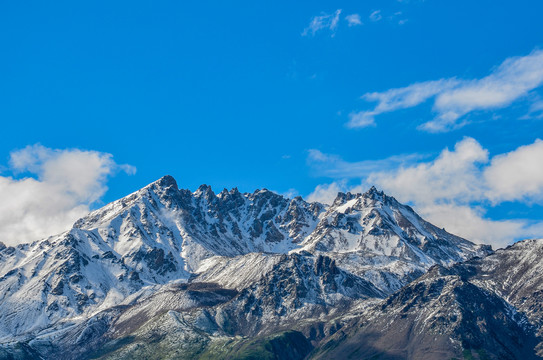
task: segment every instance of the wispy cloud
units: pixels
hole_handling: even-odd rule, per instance
[[[283,192],[276,192],[287,198],[292,199],[297,196],[299,196],[299,192],[295,189],[293,188],[289,188],[287,191]]]
[[[396,110],[414,107],[432,98],[435,117],[431,120],[421,125],[420,129],[431,132],[444,132],[461,126],[466,123],[464,116],[474,111],[500,109],[527,95],[531,91],[543,85],[543,50],[537,50],[526,56],[508,58],[487,76],[480,79],[463,79],[451,78],[417,83],[401,88],[395,88],[382,92],[367,93],[361,97],[366,101],[377,102],[376,106],[371,110],[351,113],[348,127],[362,127],[375,124],[375,116]]]
[[[132,166],[116,164],[111,154],[76,149],[60,150],[47,148],[40,145],[33,145],[11,153],[9,169],[14,174],[24,174],[29,176],[19,179],[8,176],[0,176],[0,240],[8,245],[31,241],[67,230],[79,218],[89,212],[90,206],[101,198],[107,190],[106,184],[109,177],[120,171],[132,174],[137,170]]]
[[[309,149],[307,160],[309,166],[320,175],[335,178],[358,178],[365,177],[373,173],[384,169],[392,169],[409,164],[411,164],[424,157],[418,154],[412,154],[392,156],[386,159],[374,160],[367,160],[356,162],[348,162],[336,155],[326,154],[316,149]]]
[[[377,11],[373,11],[369,16],[369,19],[374,22],[376,22],[382,19],[381,10],[375,10]]]
[[[351,127],[365,127],[375,124],[375,116],[392,111],[413,107],[420,104],[442,92],[452,88],[458,85],[458,81],[454,79],[441,80],[424,82],[414,84],[404,88],[391,89],[385,92],[378,92],[368,93],[362,96],[364,100],[378,103],[373,110],[357,112],[354,112],[349,115],[350,121],[348,125]]]
[[[527,114],[520,118],[523,119],[539,119],[543,118],[543,101],[539,98],[533,102],[531,104]]]
[[[332,36],[334,36],[337,27],[340,19],[340,15],[342,11],[341,9],[337,9],[334,13],[330,14],[324,13],[318,16],[314,16],[311,20],[309,26],[304,29],[301,36],[306,36],[310,35],[314,36],[317,32],[321,30],[326,29],[332,32]]]
[[[346,16],[345,18],[348,23],[348,27],[361,25],[364,23],[362,23],[360,15],[355,13],[356,14],[351,14]]]
[[[543,237],[543,224],[523,219],[495,220],[486,217],[486,211],[492,206],[511,201],[527,204],[536,203],[543,203],[543,166],[543,141],[538,139],[533,143],[490,158],[488,152],[474,138],[466,138],[457,143],[453,150],[445,149],[434,159],[417,163],[409,162],[401,162],[396,165],[384,160],[388,168],[373,170],[362,167],[360,173],[361,185],[357,186],[354,191],[376,185],[402,201],[412,203],[418,212],[430,221],[452,232],[472,240],[502,246],[521,237]],[[356,170],[359,163],[349,163],[336,156],[324,156],[316,156],[321,163],[313,169],[336,180],[331,184],[318,186],[309,198],[314,199],[334,199],[334,192],[352,190],[345,180],[358,171],[348,172],[349,164]]]
[[[331,37],[334,37],[341,20],[340,15],[342,13],[342,9],[338,9],[332,13],[321,13],[321,15],[315,16],[311,19],[310,23],[303,31],[301,35],[304,36],[313,36],[322,30],[326,30],[331,33]],[[368,18],[370,21],[375,23],[385,19],[391,22],[398,22],[398,24],[402,25],[406,23],[408,19],[402,19],[397,21],[397,18],[402,15],[402,12],[397,12],[391,15],[384,17],[384,16],[381,10],[375,10],[369,14]],[[362,18],[358,13],[348,14],[343,18],[349,27],[364,25]]]
[[[389,17],[389,20],[395,22],[396,20],[399,25],[403,25],[408,22],[408,19],[402,16],[403,14],[403,12],[402,11],[398,11]],[[398,17],[403,17],[402,19],[398,20],[397,21]]]
[[[374,116],[378,114],[374,111],[367,111],[365,112],[351,112],[349,115],[349,120],[348,126],[354,128],[374,127],[376,124]]]

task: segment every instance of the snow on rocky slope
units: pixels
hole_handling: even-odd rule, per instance
[[[521,241],[487,256],[474,258],[447,268],[436,265],[426,273],[386,299],[359,311],[348,311],[343,318],[342,330],[325,340],[314,353],[312,359],[344,359],[345,355],[355,353],[361,358],[395,359],[400,358],[427,359],[460,358],[513,359],[540,359],[543,353],[543,239]]]
[[[409,281],[423,274],[431,265],[438,264],[445,266],[477,256],[489,253],[491,249],[487,246],[478,246],[464,239],[449,233],[425,221],[408,206],[400,204],[397,200],[372,187],[369,191],[363,194],[339,193],[334,202],[321,217],[317,227],[303,242],[303,250],[313,253],[322,253],[335,259],[340,266],[370,281],[382,291],[389,294],[398,289]]]
[[[0,342],[32,338],[77,324],[119,304],[134,304],[156,293],[161,286],[190,282],[213,283],[223,288],[238,291],[237,303],[257,310],[261,320],[267,314],[275,319],[285,316],[285,312],[293,311],[293,319],[305,316],[301,309],[307,304],[316,303],[320,312],[341,302],[387,296],[423,273],[434,264],[448,265],[471,257],[488,253],[490,249],[452,235],[424,221],[410,208],[373,188],[363,194],[340,193],[332,205],[305,202],[301,197],[289,199],[267,190],[258,190],[253,193],[241,193],[236,189],[215,194],[209,186],[202,185],[197,191],[180,190],[172,176],[166,176],[142,189],[91,213],[76,222],[70,231],[32,243],[12,247],[0,246]],[[224,312],[240,321],[233,309],[224,307]]]

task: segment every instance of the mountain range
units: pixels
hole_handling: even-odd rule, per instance
[[[0,359],[411,359],[536,359],[543,355],[542,329],[543,299],[543,240],[526,240],[496,251],[446,232],[421,218],[412,208],[373,188],[362,194],[339,193],[331,205],[305,202],[301,197],[287,198],[265,189],[249,193],[226,189],[217,194],[204,184],[194,192],[179,189],[173,177],[167,176],[78,220],[69,231],[30,243],[9,247],[0,242]]]

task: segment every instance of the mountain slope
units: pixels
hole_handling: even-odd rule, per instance
[[[93,212],[76,223],[73,229],[63,234],[29,244],[0,249],[0,300],[7,304],[0,309],[0,339],[39,330],[59,321],[81,316],[86,316],[116,304],[145,287],[176,281],[186,282],[202,260],[216,255],[231,256],[257,251],[273,251],[284,252],[295,246],[296,240],[311,228],[322,205],[305,203],[300,199],[289,200],[265,190],[243,195],[234,190],[215,197],[208,187],[202,186],[193,194],[186,190],[178,190],[174,179],[167,176],[133,194]],[[219,203],[222,213],[211,209]]]
[[[385,293],[390,294],[424,273],[428,268],[435,264],[446,266],[476,256],[487,254],[492,250],[487,246],[477,246],[467,240],[448,233],[425,221],[408,206],[400,204],[397,200],[373,188],[363,194],[339,193],[336,199],[323,215],[315,230],[303,241],[303,249],[312,253],[322,253],[334,258],[340,266],[370,281]]]
[[[243,337],[266,336],[302,323],[326,322],[351,309],[386,297],[422,274],[435,263],[445,266],[473,257],[488,254],[491,250],[450,234],[424,221],[410,208],[373,188],[363,194],[340,193],[331,206],[306,202],[301,198],[288,199],[264,189],[243,194],[235,189],[216,194],[205,184],[196,191],[180,190],[172,177],[166,176],[138,191],[91,213],[75,223],[73,228],[65,233],[29,244],[0,248],[0,342],[6,344],[15,342],[43,353],[67,353],[71,339],[83,338],[88,345],[114,342],[139,331],[172,310],[193,320],[196,313],[204,314],[214,324],[211,330],[191,327],[191,333],[209,336]],[[181,284],[206,284],[215,290],[206,294],[230,294],[217,303],[209,304],[201,299],[195,302],[190,291]],[[124,321],[133,324],[129,332],[118,333],[116,326]],[[176,300],[166,301],[159,294],[172,294]],[[175,304],[186,301],[192,304],[188,309]],[[133,309],[150,309],[145,316]],[[83,347],[76,351],[87,351],[92,349]]]
[[[490,359],[536,359],[543,355],[542,346],[543,273],[542,269],[543,239],[521,241],[505,249],[501,249],[483,258],[475,258],[448,268],[435,266],[426,274],[403,288],[384,301],[365,311],[350,314],[345,318],[342,330],[324,341],[312,356],[325,359],[343,358],[350,353],[362,358],[376,356],[382,359],[410,358],[423,359],[435,359],[471,356]]]

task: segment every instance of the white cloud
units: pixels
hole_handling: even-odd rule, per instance
[[[359,128],[370,127],[376,126],[376,125],[373,112],[351,112],[349,115],[349,120],[350,118],[349,125],[351,127],[355,127]]]
[[[499,155],[494,157],[489,167],[484,170],[484,177],[487,187],[486,197],[490,200],[495,203],[520,200],[541,202],[543,199],[543,141],[538,139],[531,145],[522,146],[511,152]]]
[[[356,192],[356,189],[352,187],[348,187],[346,181],[341,181],[337,182],[333,182],[330,184],[326,184],[318,185],[313,192],[306,197],[306,200],[310,202],[317,202],[325,204],[332,204],[339,192],[348,192],[346,191]]]
[[[476,242],[490,244],[495,248],[501,248],[510,244],[513,239],[540,237],[543,235],[543,226],[521,219],[507,220],[494,220],[486,218],[484,209],[451,203],[447,204],[438,204],[420,205],[415,208],[423,218],[439,227],[443,227],[449,232]]]
[[[503,246],[515,239],[526,237],[543,237],[543,224],[521,219],[514,219],[503,221],[492,220],[484,215],[490,206],[500,204],[506,201],[515,201],[523,203],[543,203],[543,141],[537,140],[529,145],[521,146],[510,152],[489,157],[488,151],[472,138],[466,138],[457,143],[453,150],[445,149],[435,159],[416,164],[408,163],[401,163],[394,167],[383,170],[375,170],[360,178],[364,188],[375,185],[404,202],[413,204],[417,212],[434,224],[473,241],[489,243],[495,246]],[[351,164],[356,169],[359,163],[349,163],[336,156],[319,153],[318,159],[320,168],[313,165],[314,161],[309,162],[323,175],[338,179],[347,178],[345,169]],[[341,180],[328,185],[320,185],[310,197],[332,199],[331,193],[337,189],[344,191],[348,188]]]
[[[482,190],[481,181],[482,175],[480,165],[488,163],[488,153],[478,142],[471,138],[466,138],[456,144],[454,151],[445,150],[433,161],[425,162],[412,166],[396,168],[391,171],[380,171],[370,174],[367,178],[367,183],[375,184],[398,195],[404,201],[416,201],[420,203],[431,203],[457,200],[465,203],[480,198]]]
[[[475,201],[489,201],[496,204],[506,201],[543,202],[543,141],[537,139],[533,144],[522,146],[508,153],[496,155],[489,162],[488,153],[475,139],[466,138],[456,144],[454,151],[444,150],[435,160],[413,166],[396,169],[391,172],[383,171],[370,174],[367,179],[367,183],[376,183],[399,194],[403,198],[425,203],[446,202],[454,201],[464,203]]]
[[[319,30],[326,29],[330,30],[332,32],[332,36],[334,36],[340,17],[342,9],[337,9],[334,13],[330,14],[322,13],[322,15],[313,17],[308,27],[306,27],[302,33],[302,36],[315,35]]]
[[[399,12],[396,12],[392,15],[387,18],[391,21],[396,21],[397,18],[403,15],[403,12],[401,11],[397,11]],[[409,20],[406,18],[404,18],[399,20],[396,22],[400,25],[404,25]]]
[[[299,195],[299,193],[296,189],[292,188],[290,188],[285,192],[276,192],[283,196],[287,198],[292,199],[297,196]]]
[[[362,21],[361,20],[360,15],[355,13],[356,14],[351,14],[346,16],[345,18],[348,23],[348,27],[362,25]]]
[[[106,182],[109,177],[121,170],[129,174],[135,173],[135,168],[129,165],[119,165],[114,162],[111,154],[74,149],[66,150],[59,150],[47,148],[40,145],[34,145],[10,153],[10,168],[14,174],[31,174],[37,177],[26,177],[19,179],[7,176],[0,176],[0,241],[10,245],[35,240],[67,230],[79,218],[89,212],[89,206],[99,200],[107,190]]]
[[[363,127],[375,124],[374,117],[383,113],[391,112],[396,110],[409,108],[418,105],[435,96],[446,89],[450,89],[458,85],[458,81],[454,79],[441,80],[424,82],[414,84],[404,88],[391,89],[385,92],[378,92],[368,93],[362,96],[364,100],[372,102],[377,102],[377,106],[372,111],[364,111],[350,114],[350,121],[348,125],[351,127]]]
[[[372,21],[376,22],[382,19],[381,10],[375,10],[377,11],[373,11],[369,16],[369,19]]]
[[[537,98],[537,100],[533,101],[530,105],[530,107],[527,114],[521,117],[520,119],[539,119],[543,118],[543,100]]]
[[[390,89],[386,91],[369,93],[362,96],[364,100],[378,102],[373,110],[363,111],[353,114],[348,125],[352,127],[361,127],[365,126],[378,115],[396,110],[414,107],[430,99],[434,99],[433,110],[436,114],[433,119],[421,125],[420,129],[432,132],[440,132],[449,130],[463,125],[462,117],[471,112],[481,110],[492,110],[502,108],[527,95],[530,91],[543,85],[543,50],[537,50],[524,57],[514,57],[507,59],[487,76],[480,79],[462,80],[454,78],[415,83],[406,87]]]
[[[539,100],[531,104],[530,108],[530,112],[533,113],[539,113],[538,117],[539,115],[540,117],[543,113],[543,100]]]
[[[543,100],[541,100],[536,102],[535,102],[531,105],[530,109],[530,113],[533,114],[535,113],[537,118],[539,118],[543,117]]]

